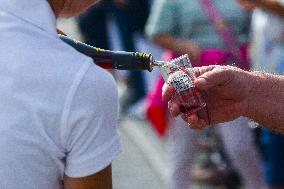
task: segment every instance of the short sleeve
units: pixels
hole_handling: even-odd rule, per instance
[[[176,13],[177,14],[176,10],[177,10],[175,1],[171,0],[155,0],[148,19],[145,30],[146,35],[150,38],[160,33],[165,33],[174,34],[176,26],[177,26],[178,19],[175,17],[177,17]]]
[[[114,80],[110,74],[93,64],[80,71],[80,72],[74,80],[73,89],[71,88],[66,104],[65,111],[65,133],[64,137],[66,150],[67,151],[66,160],[65,174],[70,177],[82,177],[94,174],[108,166],[121,150],[120,139],[117,128],[118,118],[118,101],[117,88]]]

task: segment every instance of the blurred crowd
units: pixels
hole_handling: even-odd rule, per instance
[[[162,60],[167,61],[187,53],[193,66],[220,65],[234,65],[247,70],[260,70],[279,74],[283,74],[284,68],[284,2],[280,0],[267,0],[261,1],[243,0],[117,0],[103,0],[78,17],[77,22],[85,43],[105,49],[111,49],[108,23],[112,20],[117,27],[122,48],[115,50],[137,51],[137,35],[151,42],[153,46],[157,46],[163,49]],[[142,106],[143,115],[136,115],[149,123],[160,138],[168,142],[169,146],[169,162],[170,174],[166,184],[169,189],[188,189],[195,182],[207,182],[217,186],[230,189],[235,188],[255,189],[268,188],[273,189],[284,188],[284,136],[265,129],[245,117],[241,117],[233,121],[224,123],[217,127],[210,126],[204,131],[195,131],[191,129],[180,119],[172,119],[167,110],[167,105],[161,101],[162,87],[164,80],[158,73],[155,79],[150,80],[151,88],[147,84],[144,72],[138,71],[128,71],[121,77],[117,77],[119,83],[124,83],[126,89],[120,99],[120,108],[121,116],[128,116],[131,108],[141,108],[136,105]]]

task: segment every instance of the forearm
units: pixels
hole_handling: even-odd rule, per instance
[[[250,85],[252,86],[249,93],[248,108],[248,116],[264,126],[270,129],[280,132],[284,133],[284,76],[278,76],[270,74],[266,74],[259,72],[250,72]]]
[[[261,8],[271,12],[279,16],[284,17],[284,6],[276,0],[247,0],[250,2],[254,3]]]

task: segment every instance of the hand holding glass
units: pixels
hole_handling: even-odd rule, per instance
[[[167,63],[161,67],[160,66],[160,70],[162,74],[165,81],[167,81],[171,75],[171,83],[173,86],[175,90],[171,100],[175,101],[179,106],[182,113],[188,114],[191,113],[195,112],[205,107],[207,105],[206,104],[200,92],[196,89],[194,85],[195,75],[192,69],[192,66],[188,57],[188,55],[184,55],[182,56],[177,58]]]

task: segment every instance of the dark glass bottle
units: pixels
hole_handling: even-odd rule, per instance
[[[147,70],[151,72],[152,71],[154,66],[159,66],[160,64],[156,61],[154,59],[152,55],[150,54],[136,52],[114,51],[106,50],[94,47],[81,42],[75,40],[63,35],[59,35],[60,39],[67,43],[80,52],[92,58],[97,65],[106,69],[132,70]]]

